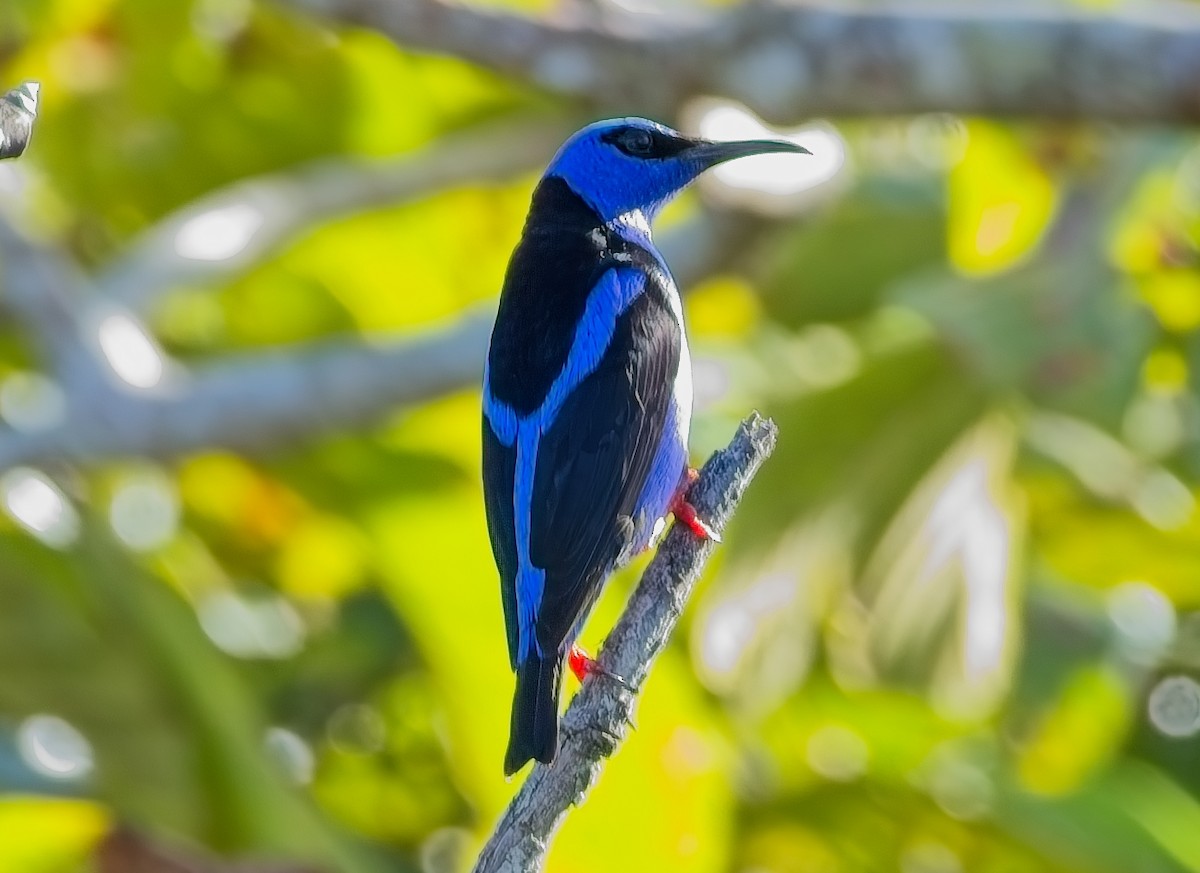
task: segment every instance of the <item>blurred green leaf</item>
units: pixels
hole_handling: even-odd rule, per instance
[[[262,743],[266,721],[223,656],[213,650],[186,604],[132,562],[93,525],[87,525],[79,544],[64,554],[50,550],[21,535],[4,534],[5,569],[0,576],[0,598],[7,604],[0,621],[0,709],[15,717],[47,712],[66,719],[84,734],[96,752],[95,788],[125,820],[188,835],[225,851],[268,851],[330,864],[349,871],[374,869],[316,819],[308,803],[287,787],[266,756]]]
[[[778,534],[788,520],[823,506],[845,504],[852,507],[852,531],[856,545],[863,550],[876,540],[901,503],[932,464],[986,408],[988,391],[961,369],[947,353],[931,343],[917,343],[867,361],[857,375],[837,387],[803,394],[791,402],[768,406],[764,410],[779,422],[780,444],[767,469],[773,471],[750,492],[735,521],[734,543],[749,549],[760,548]]]
[[[1140,382],[1139,367],[1150,350],[1154,332],[1146,313],[1125,297],[1113,273],[1080,255],[1037,264],[989,279],[968,281],[948,273],[921,276],[902,282],[893,291],[893,299],[917,310],[937,326],[957,357],[999,391],[1017,391],[1047,407],[1074,413],[1111,427],[1119,422]]]
[[[945,251],[946,218],[937,187],[925,181],[896,185],[870,181],[837,203],[817,220],[805,221],[779,241],[779,249],[759,289],[767,315],[788,326],[827,321],[839,321],[864,316],[877,306],[895,277],[942,262]]]

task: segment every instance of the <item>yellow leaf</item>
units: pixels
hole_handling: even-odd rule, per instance
[[[1037,242],[1051,217],[1056,201],[1056,193],[1051,179],[1012,132],[999,124],[973,121],[968,127],[968,142],[963,158],[951,171],[949,183],[949,253],[952,263],[964,272],[976,274],[995,272],[1009,267],[1029,252]]]
[[[304,520],[289,531],[277,556],[276,570],[282,590],[302,598],[339,598],[358,587],[364,578],[367,562],[367,546],[365,538],[355,526],[336,516],[322,515]]]
[[[81,866],[110,825],[110,817],[106,808],[86,800],[36,797],[11,796],[0,799],[0,858],[0,870],[27,873],[72,873]]]
[[[1149,389],[1163,394],[1177,394],[1186,387],[1188,380],[1188,366],[1182,355],[1174,349],[1160,348],[1148,355],[1143,366],[1143,380]]]
[[[1130,203],[1122,211],[1118,218],[1111,243],[1111,257],[1117,267],[1129,273],[1144,274],[1159,268],[1163,260],[1164,230],[1176,224],[1180,219],[1176,205],[1176,181],[1174,173],[1165,171],[1149,172],[1139,183]]]
[[[258,477],[250,465],[234,455],[213,453],[196,456],[188,460],[180,469],[180,490],[186,506],[208,520],[229,526],[237,524],[256,487]]]
[[[1200,326],[1200,273],[1187,270],[1154,271],[1139,281],[1140,293],[1165,329],[1179,333],[1191,332]]]
[[[717,277],[701,283],[687,298],[686,307],[689,332],[695,336],[712,336],[734,338],[746,338],[759,321],[760,309],[757,295],[746,282],[730,277]]]
[[[1023,785],[1032,792],[1045,795],[1063,795],[1077,791],[1086,780],[1114,757],[1123,743],[1132,716],[1129,690],[1119,676],[1104,667],[1090,667],[1078,670],[1069,681],[1060,698],[1044,716],[1019,758],[1018,775]]]

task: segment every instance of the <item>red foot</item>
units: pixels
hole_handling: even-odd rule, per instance
[[[569,669],[582,684],[588,674],[598,670],[597,662],[591,658],[578,646],[573,644],[570,649],[567,657]]]
[[[686,480],[676,494],[671,506],[671,510],[677,521],[687,526],[698,538],[710,540],[717,543],[721,542],[720,536],[704,521],[699,517],[695,509],[686,499],[686,494],[689,488],[697,479],[699,475],[695,469],[689,467],[686,476]]]
[[[570,670],[581,683],[591,674],[596,674],[608,677],[622,686],[629,687],[624,679],[600,667],[597,661],[589,656],[578,645],[572,644],[567,656],[567,662]]]

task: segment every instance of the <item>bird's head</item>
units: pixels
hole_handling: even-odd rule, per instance
[[[607,222],[626,216],[651,220],[664,204],[710,167],[735,158],[775,152],[810,153],[801,146],[787,141],[757,140],[718,142],[687,137],[663,125],[642,118],[630,117],[598,122],[583,128],[570,137],[552,160],[546,175],[560,177]]]

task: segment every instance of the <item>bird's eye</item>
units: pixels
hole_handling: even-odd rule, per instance
[[[621,144],[628,153],[635,155],[648,155],[652,152],[653,140],[650,133],[641,129],[634,128],[626,131],[621,138]]]

